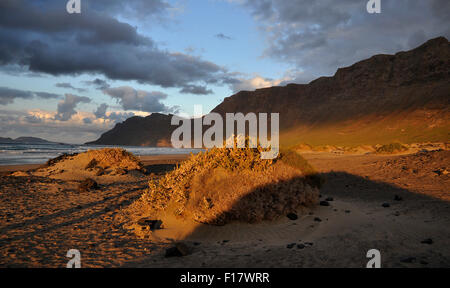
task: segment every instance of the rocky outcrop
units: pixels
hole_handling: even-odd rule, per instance
[[[440,37],[429,41],[417,48],[406,52],[400,52],[394,55],[377,55],[348,67],[339,69],[333,77],[322,77],[304,85],[290,84],[284,87],[274,87],[249,91],[242,91],[226,99],[212,111],[220,114],[241,112],[245,114],[251,112],[280,113],[280,127],[282,131],[282,143],[293,145],[301,142],[316,145],[340,145],[344,143],[363,144],[372,144],[387,143],[394,140],[405,142],[424,141],[449,141],[450,116],[449,104],[450,94],[450,47],[447,39]],[[170,125],[170,116],[153,114],[147,118],[133,117],[103,135],[93,144],[105,144],[165,146],[170,144],[170,136],[175,127]]]
[[[105,133],[97,140],[86,144],[103,145],[115,145],[138,146],[169,147],[171,134],[176,127],[171,125],[171,115],[167,115],[156,113],[154,113],[147,117],[134,117],[127,119],[124,123],[119,123],[111,130]]]

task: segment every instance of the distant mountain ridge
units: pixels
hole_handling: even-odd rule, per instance
[[[44,139],[33,137],[21,137],[14,139],[10,138],[6,138],[0,137],[0,144],[61,144],[59,143],[48,141]]]
[[[417,48],[406,52],[400,52],[394,55],[377,55],[348,67],[338,69],[333,77],[321,77],[308,84],[290,84],[284,87],[275,87],[260,89],[252,92],[242,91],[227,98],[211,111],[224,115],[228,113],[280,113],[281,142],[288,146],[303,143],[315,145],[347,145],[380,144],[394,141],[409,142],[440,141],[450,141],[450,45],[446,38],[440,37],[429,41]],[[103,135],[94,144],[148,145],[170,146],[170,135],[176,127],[170,126],[171,115],[153,114],[147,118],[134,117],[125,121]]]

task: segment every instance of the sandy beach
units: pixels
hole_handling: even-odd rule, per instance
[[[310,153],[303,155],[327,180],[321,191],[321,199],[330,205],[313,207],[294,221],[283,216],[273,221],[255,224],[233,223],[223,226],[212,226],[167,217],[163,219],[164,229],[155,231],[151,237],[139,238],[121,223],[121,212],[138,198],[148,186],[148,177],[159,177],[187,158],[183,155],[146,156],[141,158],[150,175],[127,182],[100,183],[100,188],[94,192],[82,192],[78,190],[79,181],[69,181],[33,176],[7,176],[12,171],[36,169],[36,166],[2,167],[0,203],[0,267],[65,267],[68,260],[65,255],[69,249],[77,249],[82,253],[82,267],[365,267],[367,261],[366,254],[369,249],[380,249],[383,267],[448,267],[450,263],[450,195],[448,191],[450,180],[447,170],[450,154],[449,150],[395,156],[367,155],[337,155],[330,153]],[[190,251],[186,257],[165,258],[165,250],[180,241],[186,244]]]

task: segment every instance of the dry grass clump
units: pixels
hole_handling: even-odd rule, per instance
[[[148,191],[130,208],[136,217],[148,216],[157,217],[164,213],[171,213],[182,218],[194,220],[202,223],[222,225],[234,220],[253,223],[264,220],[271,220],[278,216],[292,212],[303,206],[312,206],[318,202],[318,181],[311,181],[312,177],[316,174],[312,168],[301,156],[294,152],[283,152],[277,160],[261,160],[260,149],[216,149],[193,155],[176,169],[158,180],[150,181]]]
[[[115,148],[107,148],[109,149],[95,150],[91,150],[87,152],[85,156],[90,160],[86,167],[88,169],[96,167],[100,167],[104,169],[113,168],[118,168],[130,171],[133,170],[143,170],[143,165],[137,157],[123,149]]]
[[[391,144],[387,144],[377,147],[376,148],[376,153],[379,154],[392,154],[404,152],[408,150],[408,147],[405,146],[400,143],[389,143]]]
[[[83,153],[70,155],[66,154],[48,161],[46,166],[33,173],[37,176],[51,177],[61,179],[81,180],[83,179],[90,178],[99,179],[94,177],[111,176],[109,177],[125,175],[130,171],[137,171],[145,173],[144,165],[132,154],[123,149],[115,148],[106,148],[108,149],[95,150],[91,150]]]

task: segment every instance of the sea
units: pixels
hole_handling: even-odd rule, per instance
[[[200,149],[177,149],[171,148],[149,147],[117,146],[78,145],[64,144],[0,144],[0,165],[13,165],[36,164],[44,164],[47,160],[55,158],[65,153],[69,154],[85,152],[89,150],[96,150],[106,148],[122,148],[132,153],[137,156],[160,155],[177,154],[188,154],[193,153],[195,154],[201,151]]]

